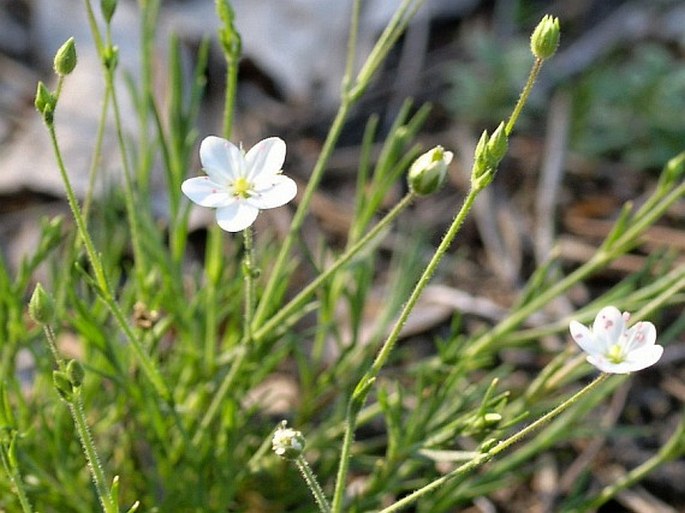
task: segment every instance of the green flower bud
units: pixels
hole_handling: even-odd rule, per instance
[[[35,288],[29,303],[28,310],[31,317],[34,321],[40,324],[48,324],[53,320],[55,311],[54,302],[49,294],[44,289],[40,283],[38,283]]]
[[[505,125],[503,121],[493,133],[487,144],[486,153],[488,162],[491,167],[497,167],[497,166],[505,155],[508,149],[508,139],[505,130]]]
[[[53,373],[53,384],[61,398],[68,402],[72,402],[73,400],[74,389],[72,384],[68,377],[64,372],[55,370]]]
[[[448,166],[453,158],[453,152],[445,151],[441,146],[437,146],[417,158],[409,169],[408,178],[409,187],[412,192],[419,195],[427,195],[437,191],[443,185],[446,175]]]
[[[36,108],[40,113],[47,124],[52,124],[57,100],[54,94],[50,92],[42,81],[39,81],[38,84],[34,104]]]
[[[66,369],[66,375],[73,387],[79,387],[83,382],[85,376],[85,372],[83,368],[80,363],[76,360],[71,359],[68,363]]]
[[[55,56],[54,61],[54,69],[57,74],[61,76],[65,76],[71,73],[74,69],[77,63],[77,57],[74,39],[72,36],[60,47]]]
[[[488,154],[487,149],[489,138],[487,130],[484,130],[478,142],[474,152],[474,162],[472,175],[475,177],[482,175],[487,169],[489,165],[487,156]]]
[[[102,14],[105,21],[108,25],[110,23],[116,9],[117,5],[117,0],[101,0],[100,5]]]
[[[119,50],[117,46],[110,46],[103,47],[102,54],[102,59],[104,64],[107,69],[112,70],[116,69],[118,62],[118,58]]]
[[[273,435],[272,444],[272,448],[275,453],[285,459],[292,460],[297,459],[303,452],[305,444],[305,439],[301,432],[287,427],[287,421],[283,420]]]
[[[532,33],[530,45],[531,50],[535,57],[541,60],[548,59],[554,55],[558,47],[560,36],[560,30],[559,19],[550,15],[545,15]]]

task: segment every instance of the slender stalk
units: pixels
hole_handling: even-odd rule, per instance
[[[254,325],[258,327],[265,322],[276,287],[281,283],[285,266],[290,258],[290,252],[307,214],[312,197],[319,184],[352,107],[358,100],[370,83],[379,66],[402,33],[413,16],[425,0],[404,0],[397,10],[362,67],[353,84],[346,73],[341,98],[341,102],[301,199],[287,235],[283,242],[260,301],[255,312]],[[358,25],[359,6],[353,4],[350,37],[348,41],[348,50],[346,72],[350,70],[353,60],[351,52],[356,46],[356,31],[354,27]]]
[[[118,507],[114,502],[109,489],[106,484],[107,481],[88,426],[86,420],[79,386],[75,386],[71,397],[63,399],[67,402],[79,439],[86,458],[93,482],[104,512],[109,513],[118,513]],[[65,373],[66,365],[58,350],[54,333],[50,325],[44,324],[43,328],[49,346],[59,370]]]
[[[82,399],[79,390],[75,391],[73,401],[69,403],[69,408],[73,418],[82,447],[84,451],[95,487],[102,506],[105,513],[118,513],[119,508],[114,502],[109,489],[106,484],[106,480],[102,466],[93,441],[90,432],[85,416]]]
[[[520,95],[516,105],[505,127],[505,132],[508,137],[513,129],[531,92],[540,70],[544,61],[538,58],[537,57],[529,74],[528,79]]]
[[[0,444],[0,458],[10,481],[13,490],[17,496],[23,513],[34,513],[33,509],[24,488],[22,479],[18,469],[15,465],[12,464],[9,452],[10,449],[5,447],[4,444]]]
[[[458,477],[462,477],[472,472],[515,444],[519,442],[536,430],[548,423],[570,407],[587,394],[594,390],[611,375],[603,373],[578,392],[546,414],[510,437],[502,441],[486,452],[480,454],[468,462],[449,473],[410,494],[378,513],[394,513],[412,504],[424,496],[430,493]]]
[[[243,338],[238,345],[236,349],[236,357],[232,364],[231,368],[222,382],[219,388],[214,395],[210,404],[201,420],[199,425],[191,441],[192,447],[197,447],[217,414],[224,400],[226,395],[231,388],[243,365],[247,358],[248,350],[247,340]]]
[[[135,261],[134,270],[140,291],[144,290],[144,285],[148,267],[141,243],[140,213],[137,209],[137,204],[126,144],[124,137],[120,110],[114,78],[114,69],[105,66],[106,87],[110,90],[111,100],[115,123],[115,130],[122,163],[125,186],[124,191],[124,201],[131,232],[131,244]]]
[[[362,250],[385,229],[389,226],[400,213],[416,198],[411,192],[401,199],[385,217],[381,220],[363,237],[353,245],[328,268],[320,274],[262,326],[253,333],[253,339],[258,342],[279,326],[288,321],[289,317],[299,311],[308,299],[330,278]]]
[[[254,266],[254,255],[253,232],[250,226],[243,231],[244,239],[244,254],[243,267],[244,289],[244,306],[243,335],[249,343],[252,339],[252,335],[251,328],[254,309],[255,287],[255,276],[256,270]]]
[[[331,513],[331,508],[314,474],[304,457],[301,455],[295,459],[295,463],[300,471],[318,506],[321,513]]]
[[[262,324],[269,313],[270,302],[281,279],[285,265],[290,259],[290,251],[309,210],[309,205],[316,189],[322,177],[329,159],[334,149],[350,110],[351,102],[346,96],[342,101],[323,146],[292,221],[290,229],[283,241],[262,296],[254,315],[253,325],[258,326]]]
[[[167,386],[158,370],[134,333],[115,299],[104,270],[100,256],[96,251],[94,245],[86,227],[84,219],[70,181],[57,140],[53,123],[46,123],[62,180],[64,184],[68,202],[80,236],[83,242],[89,262],[95,275],[96,282],[100,290],[101,297],[108,307],[130,343],[146,375],[155,388],[160,397],[168,401],[171,395]]]
[[[467,217],[480,190],[471,188],[460,209],[411,293],[391,331],[379,351],[371,366],[357,384],[348,405],[346,425],[332,505],[333,512],[338,513],[342,510],[342,503],[351,453],[351,447],[356,426],[358,413],[365,402],[369,391],[380,371],[387,361],[394,346],[409,315],[418,301],[420,296],[434,274],[439,264]]]
[[[87,226],[91,205],[93,198],[97,170],[100,163],[102,146],[106,122],[106,114],[109,108],[110,98],[110,92],[108,88],[105,88],[103,101],[99,119],[94,148],[89,171],[89,177],[88,186],[82,209],[84,220]]]

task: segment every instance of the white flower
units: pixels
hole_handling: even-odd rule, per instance
[[[573,339],[588,355],[587,361],[602,371],[607,373],[626,374],[635,371],[641,370],[654,364],[660,359],[663,353],[663,347],[656,344],[656,327],[650,322],[639,322],[627,329],[626,324],[630,316],[628,312],[622,314],[616,307],[608,306],[599,311],[593,323],[592,330],[576,321],[571,321],[569,328]]]
[[[279,426],[274,433],[272,440],[272,449],[277,455],[287,459],[296,459],[303,451],[305,444],[305,440],[301,432],[287,427],[287,421],[283,420],[279,425]]]
[[[207,136],[200,145],[200,158],[203,169],[208,176],[191,178],[183,182],[181,187],[184,194],[192,201],[204,207],[216,208],[216,219],[219,226],[228,232],[238,232],[250,226],[255,220],[260,210],[279,207],[291,201],[296,196],[297,186],[293,180],[281,174],[286,152],[285,142],[277,137],[268,138],[259,142],[246,153],[227,140],[214,136]]]

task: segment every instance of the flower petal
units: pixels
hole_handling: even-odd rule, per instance
[[[276,175],[271,178],[269,187],[257,188],[254,195],[247,199],[249,203],[260,209],[267,209],[279,207],[286,204],[296,196],[297,190],[297,184],[291,179],[283,175]]]
[[[643,321],[637,323],[632,327],[626,331],[625,336],[624,347],[627,352],[632,352],[641,348],[652,346],[655,344],[657,335],[655,326],[651,322]]]
[[[660,359],[663,354],[664,348],[660,345],[650,345],[633,350],[626,357],[625,363],[631,366],[631,371],[637,371],[652,366]]]
[[[214,136],[208,136],[202,142],[200,146],[200,158],[203,169],[216,183],[224,185],[230,183],[238,177],[244,175],[246,167],[244,158],[242,152],[234,145],[230,141]]]
[[[223,188],[206,176],[187,179],[181,185],[182,192],[193,202],[204,207],[218,208],[227,206],[234,202],[235,198],[230,195],[227,189]]]
[[[259,142],[250,149],[245,156],[245,160],[247,165],[247,171],[246,178],[251,181],[261,175],[274,175],[279,174],[285,161],[286,149],[286,145],[284,141],[277,137],[270,137]]]
[[[585,353],[593,354],[602,352],[603,347],[599,347],[592,333],[588,327],[572,319],[569,326],[570,332],[573,339]]]
[[[604,352],[610,347],[618,342],[625,329],[625,321],[623,316],[619,310],[613,306],[608,306],[601,309],[597,315],[593,324],[593,333],[596,343],[602,347],[601,351]]]
[[[244,201],[236,201],[228,206],[217,209],[216,218],[218,225],[224,230],[230,232],[237,232],[243,230],[251,225],[255,220],[260,210]]]

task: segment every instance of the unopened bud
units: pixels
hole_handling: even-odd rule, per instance
[[[50,295],[45,290],[39,282],[35,288],[28,305],[29,314],[34,321],[40,324],[48,324],[53,320],[55,308],[54,307],[54,303]]]
[[[54,61],[54,70],[58,75],[63,76],[70,74],[74,69],[77,63],[77,57],[74,39],[72,36],[60,47],[55,56]]]
[[[101,0],[100,4],[103,17],[106,23],[110,23],[116,9],[117,5],[117,0]]]
[[[532,33],[530,45],[531,50],[535,57],[541,60],[548,59],[554,55],[558,47],[560,36],[560,30],[559,19],[550,15],[545,15]]]
[[[437,191],[443,185],[446,175],[448,166],[453,158],[453,153],[449,151],[445,151],[441,146],[437,146],[417,158],[409,169],[408,178],[409,187],[412,192],[421,195],[427,195]]]
[[[50,92],[42,81],[39,81],[38,84],[34,104],[36,108],[40,113],[47,124],[52,124],[54,117],[54,112],[57,100],[53,93]]]
[[[505,155],[508,149],[508,139],[505,130],[504,122],[502,122],[493,133],[490,137],[487,146],[487,155],[488,161],[491,167],[496,167]]]
[[[68,377],[64,372],[55,370],[53,373],[53,384],[61,398],[68,402],[72,402],[73,398],[74,389],[72,384]]]
[[[73,387],[78,387],[82,385],[85,376],[85,372],[83,368],[80,363],[76,360],[71,359],[68,363],[66,369],[66,375]]]
[[[303,452],[305,444],[305,439],[301,432],[287,427],[287,421],[282,421],[273,436],[272,443],[273,451],[280,457],[291,460],[297,459]]]

